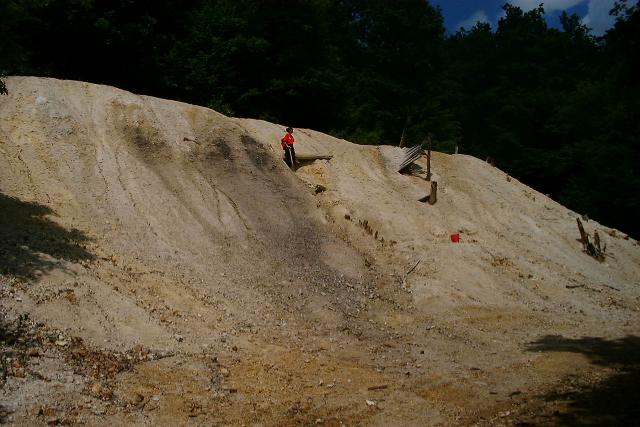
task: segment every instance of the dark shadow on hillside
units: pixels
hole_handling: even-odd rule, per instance
[[[45,272],[59,266],[59,259],[74,262],[82,260],[93,260],[94,256],[79,245],[89,239],[77,229],[67,230],[46,217],[48,215],[56,215],[49,207],[33,202],[27,202],[0,193],[0,273],[13,275],[24,279],[33,278],[40,272]]]
[[[537,352],[571,352],[583,354],[594,364],[614,369],[617,373],[603,381],[592,385],[569,387],[569,390],[555,391],[543,397],[548,402],[569,402],[567,411],[557,411],[541,423],[547,425],[586,426],[640,426],[640,337],[630,336],[614,340],[592,337],[573,339],[556,336],[547,336],[530,344],[527,350]],[[527,423],[523,425],[536,425]]]

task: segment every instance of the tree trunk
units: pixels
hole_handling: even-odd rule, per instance
[[[399,146],[400,148],[404,148],[405,146],[406,133],[411,121],[411,116],[407,116],[407,117],[402,133]]]
[[[431,157],[432,139],[431,135],[428,135],[427,140],[427,145],[428,143],[427,150],[427,181],[431,181]]]

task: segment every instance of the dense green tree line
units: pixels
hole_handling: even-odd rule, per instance
[[[448,62],[450,74],[450,107],[462,124],[462,143],[468,151],[480,157],[492,156],[502,168],[575,210],[639,236],[640,195],[640,128],[638,120],[640,113],[638,52],[640,11],[635,7],[620,10],[621,15],[615,27],[602,38],[594,38],[576,16],[561,15],[562,30],[547,28],[542,7],[524,14],[519,8],[508,6],[494,33],[484,24],[451,36]]]
[[[462,152],[495,159],[500,168],[580,212],[640,237],[640,209],[639,142],[640,93],[637,85],[640,17],[637,2],[618,2],[616,26],[602,37],[594,37],[576,16],[562,15],[560,30],[548,27],[542,6],[527,13],[506,3],[505,14],[494,30],[486,23],[447,36],[441,11],[425,0],[395,0],[392,8],[386,0],[5,0],[0,3],[0,73],[49,76],[109,84],[129,90],[204,105],[231,115],[260,118],[300,127],[310,127],[365,144],[397,144],[404,132],[408,144],[416,144],[432,133],[436,148],[447,151],[459,146]]]

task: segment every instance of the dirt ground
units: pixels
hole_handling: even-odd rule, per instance
[[[15,425],[150,425],[361,426],[639,425],[640,335],[640,248],[636,240],[592,220],[582,220],[589,235],[597,231],[607,250],[603,263],[582,252],[576,221],[580,216],[484,162],[469,156],[433,153],[431,180],[439,182],[436,205],[420,202],[430,191],[424,155],[409,174],[397,174],[403,149],[389,146],[359,146],[312,130],[296,129],[296,149],[301,161],[293,173],[283,162],[279,142],[284,126],[255,120],[231,118],[201,107],[137,95],[106,86],[31,77],[8,77],[9,95],[0,99],[0,422]],[[451,242],[452,233],[460,233],[460,243]]]

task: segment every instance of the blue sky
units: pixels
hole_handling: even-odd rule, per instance
[[[579,15],[595,35],[601,35],[613,25],[614,19],[607,14],[612,7],[616,0],[509,0],[511,4],[521,7],[525,11],[533,9],[543,2],[549,25],[559,27],[559,16],[563,10]],[[503,13],[501,7],[508,0],[430,0],[431,4],[440,6],[445,17],[445,24],[448,32],[454,32],[462,26],[469,29],[478,21],[488,22],[495,28],[497,22]]]

